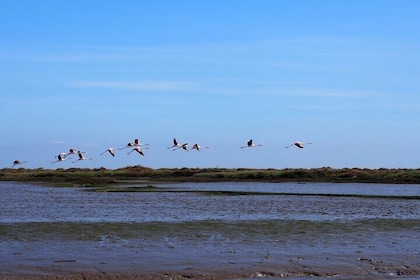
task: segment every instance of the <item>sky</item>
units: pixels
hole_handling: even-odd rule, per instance
[[[0,168],[10,168],[14,160],[28,161],[19,167],[32,168],[117,168],[138,165],[154,168],[212,167],[229,168],[420,168],[420,2],[412,0],[292,1],[279,0],[179,1],[24,1],[0,0],[0,128]],[[127,154],[131,149],[117,150],[114,158],[107,154],[99,155],[109,147],[120,148],[136,138],[149,145],[143,156],[136,153]],[[85,152],[85,156],[93,159],[73,163],[77,157],[52,165],[56,155],[71,148]],[[180,142],[211,147],[200,151],[170,150],[173,137]],[[295,141],[312,142],[301,149],[287,146]],[[241,149],[249,139],[263,146]]]

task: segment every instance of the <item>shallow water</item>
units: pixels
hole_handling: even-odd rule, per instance
[[[273,193],[296,194],[326,194],[349,195],[384,196],[405,196],[407,197],[420,195],[420,185],[410,184],[373,184],[351,183],[273,183],[251,182],[218,182],[214,183],[192,183],[170,184],[164,186],[169,187],[190,190],[226,191],[239,191],[262,192]]]
[[[420,197],[420,185],[335,184],[308,183],[304,184],[240,183],[190,183],[158,185],[158,189],[184,191],[180,192],[163,191],[157,192],[88,192],[82,188],[62,188],[46,187],[17,183],[4,183],[0,184],[0,221],[4,223],[31,222],[55,222],[60,221],[83,222],[146,222],[159,221],[174,222],[204,220],[225,220],[230,221],[278,219],[320,221],[367,219],[371,218],[394,219],[411,219],[420,217],[420,201],[409,197]],[[255,192],[259,195],[213,195],[212,191]],[[320,196],[315,194],[331,194],[336,196]],[[362,195],[362,197],[345,196],[350,194]],[[289,194],[314,194],[316,195],[291,195]],[[121,187],[130,188],[134,185],[125,185]],[[260,195],[266,192],[270,195]]]
[[[420,227],[420,185],[412,185],[289,183],[278,184],[264,183],[202,183],[158,184],[152,191],[124,192],[124,188],[138,187],[143,184],[127,184],[112,187],[122,188],[122,192],[94,192],[84,188],[59,188],[19,183],[0,182],[0,272],[20,275],[60,275],[73,272],[101,272],[114,273],[163,272],[180,271],[185,274],[201,271],[223,274],[228,278],[233,274],[248,278],[312,277],[351,277],[358,279],[389,279],[406,276],[413,280],[420,275],[420,242],[418,236]]]

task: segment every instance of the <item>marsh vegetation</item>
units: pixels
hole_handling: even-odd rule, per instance
[[[81,168],[57,169],[53,170],[40,168],[36,169],[30,169],[18,168],[20,169],[6,168],[0,170],[0,181],[7,181],[43,182],[77,184],[105,184],[120,183],[126,180],[158,181],[175,182],[221,182],[240,181],[279,182],[312,182],[359,183],[420,183],[420,169],[370,169],[350,168],[336,169],[328,167],[305,169],[257,169],[239,168],[235,169],[221,168],[164,168],[156,169],[140,166],[130,166],[123,168],[115,169],[97,168],[93,169]]]

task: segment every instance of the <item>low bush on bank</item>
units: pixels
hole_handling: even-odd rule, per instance
[[[167,168],[153,169],[141,166],[130,166],[113,170],[104,168],[86,169],[88,168],[74,168],[64,169],[60,168],[55,170],[39,168],[37,169],[30,169],[18,168],[20,169],[6,168],[0,170],[0,180],[5,181],[50,182],[89,183],[105,184],[112,183],[116,183],[123,180],[178,181],[202,182],[223,181],[250,181],[273,182],[353,182],[380,183],[420,183],[420,169],[370,169],[350,168],[336,169],[328,167],[308,169],[256,169],[240,168],[236,169],[218,168]]]

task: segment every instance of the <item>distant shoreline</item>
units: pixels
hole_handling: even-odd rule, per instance
[[[27,169],[21,168],[17,169],[9,168],[0,169],[0,181],[38,182],[61,183],[84,184],[114,184],[123,181],[142,180],[146,181],[167,182],[247,182],[251,181],[260,182],[320,182],[343,183],[376,183],[399,184],[420,184],[420,169],[387,169],[383,168],[377,169],[346,168],[336,169],[328,167],[305,169],[294,168],[278,169],[218,168],[162,168],[156,169],[140,166],[129,166],[124,168],[115,169],[97,168],[93,169],[83,168],[71,168],[65,169],[59,168],[54,170],[41,168],[35,169]]]

